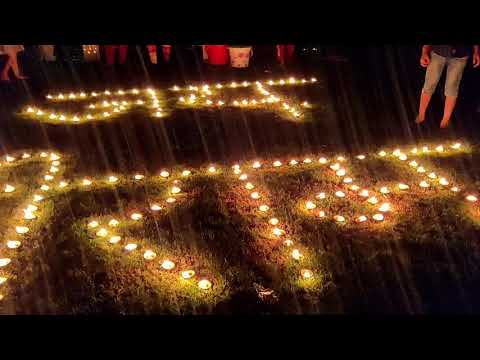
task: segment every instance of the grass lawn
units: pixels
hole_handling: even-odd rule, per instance
[[[377,146],[335,145],[342,128],[336,121],[325,84],[320,81],[306,86],[272,86],[272,92],[299,108],[304,101],[309,102],[298,119],[281,104],[235,106],[232,101],[252,100],[253,89],[212,90],[212,99],[224,101],[226,106],[212,107],[200,95],[196,106],[180,103],[179,96],[191,96],[166,89],[143,94],[137,107],[134,93],[123,111],[112,112],[112,101],[121,103],[121,99],[109,99],[109,116],[102,118],[104,99],[70,102],[38,100],[17,110],[18,117],[6,121],[6,128],[17,136],[17,150],[9,153],[16,160],[1,162],[0,186],[12,185],[16,190],[0,194],[0,266],[0,312],[10,314],[239,314],[376,314],[471,313],[480,311],[478,238],[480,213],[478,202],[466,200],[467,195],[477,195],[480,151],[477,145],[443,141],[443,152],[436,149],[440,141],[417,144],[417,153],[412,153],[413,144],[385,147],[385,157]],[[29,106],[45,110],[40,119],[24,110]],[[94,104],[95,119],[86,119],[89,104]],[[155,97],[163,115],[156,115]],[[73,121],[58,120],[61,113]],[[22,160],[24,150],[31,156]],[[37,218],[24,220],[26,214]]]

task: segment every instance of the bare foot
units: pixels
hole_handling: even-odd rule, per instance
[[[442,119],[441,123],[440,124],[440,128],[447,128],[449,124],[450,120],[451,119],[444,119],[446,118]]]
[[[419,124],[425,121],[425,116],[422,116],[422,117],[419,115],[417,115],[417,117],[415,121],[418,125]]]

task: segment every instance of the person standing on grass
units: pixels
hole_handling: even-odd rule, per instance
[[[447,67],[447,72],[444,92],[445,96],[444,114],[440,124],[440,128],[447,128],[456,103],[460,82],[468,59],[470,47],[466,45],[424,45],[422,49],[422,53],[420,61],[420,65],[427,68],[424,85],[421,93],[419,111],[416,121],[416,123],[422,123],[425,119],[425,114],[433,93],[442,74],[445,67]],[[473,45],[473,67],[478,67],[480,63],[479,45]]]

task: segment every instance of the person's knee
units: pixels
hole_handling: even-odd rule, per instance
[[[437,82],[428,81],[426,80],[423,87],[422,92],[426,94],[431,95],[433,94],[436,88],[437,84]]]
[[[459,92],[460,80],[460,78],[456,77],[452,79],[448,79],[448,76],[447,79],[445,83],[445,90],[444,92],[445,96],[457,97]]]
[[[459,85],[457,84],[446,84],[444,94],[448,97],[457,97],[459,92]]]

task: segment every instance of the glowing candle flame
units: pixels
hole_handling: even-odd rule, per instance
[[[303,162],[306,164],[309,164],[313,161],[309,158],[306,158],[306,160],[305,158]]]
[[[378,155],[382,157],[386,156],[388,154],[386,152],[382,150],[383,151],[380,151]]]
[[[26,209],[26,210],[30,211],[34,211],[38,210],[38,207],[34,205],[30,204],[29,204]]]
[[[381,187],[380,190],[381,193],[384,194],[388,194],[390,192],[388,188],[386,187]]]
[[[248,182],[245,186],[246,189],[250,190],[254,188],[254,185],[252,183]]]
[[[428,177],[432,179],[436,179],[437,176],[436,175],[434,172],[432,172],[428,174]]]
[[[459,190],[459,188],[455,186],[451,188],[451,191],[454,192],[458,192]]]
[[[319,210],[318,216],[321,217],[325,217],[325,213],[322,209],[320,212]]]
[[[22,156],[23,159],[26,159],[31,157],[31,155],[27,153],[24,153]]]
[[[371,204],[375,204],[374,205],[378,203],[378,199],[377,198],[373,196],[374,197],[370,197],[367,201]]]
[[[127,251],[132,251],[136,249],[137,248],[137,244],[133,243],[130,243],[126,245],[124,249]]]
[[[170,270],[174,268],[175,267],[175,263],[167,259],[162,262],[161,267],[166,270]]]
[[[450,185],[449,184],[449,183],[446,179],[442,177],[442,178],[439,179],[439,183],[444,186]]]
[[[306,269],[302,269],[301,272],[302,277],[305,279],[309,279],[313,278],[313,272],[310,270]]]
[[[282,163],[281,162],[277,160],[277,162],[276,160],[273,164],[274,167],[278,167],[282,165]]]
[[[261,167],[261,163],[259,161],[255,161],[253,165],[253,168],[260,168]]]
[[[379,211],[382,212],[389,212],[391,209],[391,207],[389,203],[384,203],[379,207]]]
[[[107,236],[108,232],[105,228],[102,228],[98,231],[97,231],[96,235],[100,237],[104,237]]]
[[[327,162],[327,159],[323,157],[319,158],[319,163],[324,164],[328,163]]]
[[[373,219],[377,221],[382,221],[384,220],[384,216],[381,214],[375,214],[374,216],[373,214]]]
[[[345,177],[347,178],[344,178],[343,182],[349,184],[347,183],[352,183],[353,179],[349,177]]]
[[[399,185],[398,183],[398,188],[401,190],[405,190],[409,189],[409,186],[405,184],[401,183]]]
[[[190,175],[191,173],[191,171],[189,170],[185,170],[181,173],[183,174],[181,175],[185,177]]]
[[[315,203],[311,201],[307,201],[306,204],[306,209],[308,210],[312,210],[316,208],[316,204]]]
[[[142,218],[142,214],[138,213],[133,213],[130,217],[131,219],[136,221],[141,219]]]
[[[341,191],[337,191],[336,193],[335,191],[335,195],[340,198],[341,198],[345,197],[345,193]]]
[[[144,175],[138,174],[137,173],[134,177],[135,180],[142,180],[144,177]]]
[[[297,165],[298,163],[296,160],[292,159],[289,164],[292,165]]]
[[[438,146],[434,149],[438,152],[442,152],[444,151],[444,147],[441,145]]]
[[[358,217],[357,220],[359,222],[363,222],[367,221],[367,217],[364,215],[362,215]]]
[[[34,202],[38,202],[42,200],[43,200],[43,196],[36,194],[34,196]]]
[[[340,169],[340,164],[336,163],[334,164],[333,164],[329,167],[333,170],[336,171]]]
[[[270,220],[269,218],[269,223],[274,226],[278,224],[279,222],[280,221],[276,218],[271,218]]]
[[[91,221],[88,223],[88,227],[92,229],[96,228],[99,224],[98,225],[98,221],[92,220],[94,221]]]
[[[326,196],[324,192],[320,192],[322,193],[317,194],[316,198],[319,199],[325,199]]]
[[[421,181],[419,185],[419,186],[423,188],[427,188],[431,185],[429,183],[425,181]]]
[[[109,176],[108,180],[110,183],[114,183],[118,181],[118,178],[115,176]]]
[[[7,242],[7,247],[10,249],[16,249],[20,247],[21,246],[21,242],[19,241],[11,240]]]
[[[25,211],[24,209],[24,219],[29,220],[35,219],[36,217],[34,213],[33,215],[33,212],[28,210],[27,208]]]
[[[335,215],[334,218],[337,222],[345,222],[345,218],[343,216],[339,215]]]
[[[264,204],[262,205],[260,205],[259,208],[260,211],[265,212],[269,210],[269,206]]]
[[[459,149],[461,147],[461,143],[456,143],[452,145],[451,148],[454,149]]]
[[[162,209],[161,206],[157,205],[159,204],[154,204],[149,208],[153,211],[158,211]]]
[[[6,161],[8,162],[12,162],[16,159],[15,158],[8,155],[6,157]]]
[[[86,186],[90,186],[92,183],[89,179],[85,179],[82,181],[82,185]]]
[[[247,179],[248,178],[247,174],[241,174],[239,177],[239,179],[243,181]]]
[[[181,192],[181,189],[179,187],[175,186],[173,188],[172,186],[171,193],[173,194],[177,194]]]
[[[291,254],[294,259],[296,260],[300,260],[303,256],[298,249],[294,249]]]
[[[351,185],[350,189],[353,191],[357,191],[361,188],[357,185]]]
[[[168,197],[170,198],[167,198],[166,202],[168,203],[172,203],[176,202],[176,199],[172,197]]]
[[[198,287],[203,290],[207,290],[211,288],[212,287],[212,283],[209,280],[203,279],[198,282]]]
[[[285,233],[282,229],[275,227],[272,231],[273,235],[278,236],[280,236],[284,234]]]
[[[43,191],[47,191],[51,188],[47,185],[43,184],[44,185],[41,185],[40,189]]]
[[[164,178],[170,177],[168,176],[170,175],[168,171],[161,171],[160,176]]]
[[[357,159],[361,160],[365,159],[365,155],[359,155],[358,154]]]
[[[425,173],[426,171],[424,167],[422,166],[420,166],[417,168],[417,172],[421,173]]]
[[[15,191],[15,187],[11,186],[13,185],[6,184],[5,189],[4,187],[4,192],[6,193],[10,193],[14,191]]]
[[[252,194],[250,195],[252,199],[259,199],[260,197],[259,193],[257,192],[252,192],[254,193],[250,193]]]
[[[8,265],[11,261],[11,259],[7,258],[0,258],[0,267],[4,267]]]
[[[401,154],[399,157],[400,160],[403,161],[407,160],[407,156],[405,154]]]
[[[115,219],[111,219],[108,224],[109,226],[114,227],[118,226],[119,225],[119,221]]]
[[[365,189],[363,190],[358,194],[363,197],[368,197],[369,195],[369,191]]]
[[[416,161],[411,161],[409,164],[410,166],[415,168],[416,166],[417,168],[418,164]]]
[[[109,243],[114,244],[118,243],[121,239],[121,237],[116,235],[111,237],[110,236]]]
[[[472,195],[468,195],[466,198],[466,200],[467,200],[471,202],[476,202],[478,200],[476,196]]]
[[[182,271],[181,275],[183,279],[185,279],[186,280],[191,278],[195,275],[195,271],[193,270],[184,270],[186,271]]]

